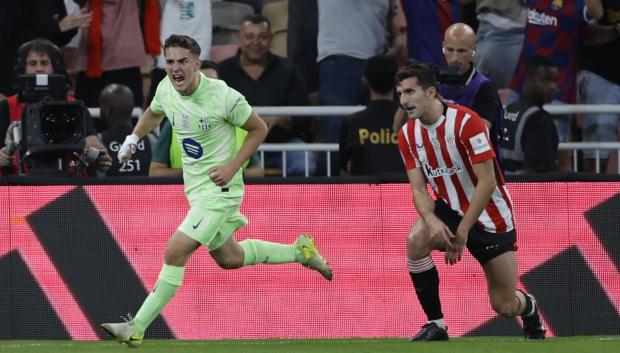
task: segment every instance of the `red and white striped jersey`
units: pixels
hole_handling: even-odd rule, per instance
[[[463,106],[449,104],[445,106],[443,115],[432,125],[425,125],[418,119],[409,119],[399,132],[398,139],[399,147],[406,169],[421,168],[437,197],[443,199],[451,208],[463,216],[469,207],[477,182],[472,165],[494,158],[495,170],[499,170],[485,124],[478,114]],[[485,209],[478,218],[477,226],[490,233],[503,233],[513,229],[512,202],[500,172],[496,172],[497,185]]]

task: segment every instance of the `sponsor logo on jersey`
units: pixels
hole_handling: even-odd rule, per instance
[[[196,141],[190,138],[185,138],[182,142],[183,148],[187,155],[192,158],[197,159],[203,156],[203,149],[201,145]]]
[[[548,15],[543,12],[539,12],[535,9],[529,9],[528,16],[528,21],[530,24],[544,26],[550,26],[557,27],[558,21],[557,17]]]
[[[447,167],[439,167],[435,169],[433,169],[430,165],[425,163],[424,166],[425,173],[427,176],[432,178],[437,177],[444,175],[452,175],[463,171],[465,169],[459,164],[457,164],[449,168]]]
[[[469,141],[475,154],[478,154],[491,150],[491,147],[487,139],[485,134],[482,132],[470,138]]]

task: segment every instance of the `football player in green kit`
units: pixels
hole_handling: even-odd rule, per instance
[[[213,259],[224,269],[234,269],[259,263],[276,264],[296,262],[317,271],[328,280],[332,280],[332,273],[327,261],[319,254],[310,236],[303,234],[292,244],[282,244],[252,239],[237,242],[233,233],[248,222],[239,211],[244,189],[241,166],[257,149],[267,134],[267,127],[241,94],[228,86],[224,81],[209,79],[200,72],[200,47],[194,39],[183,35],[172,35],[165,41],[164,48],[167,77],[160,82],[153,100],[119,150],[118,157],[121,164],[130,159],[140,139],[160,124],[164,116],[169,119],[181,149],[185,192],[191,207],[185,219],[170,239],[164,257],[164,264],[155,287],[146,299],[134,318],[122,323],[103,323],[101,327],[120,342],[135,346],[141,344],[146,329],[171,299],[181,285],[185,264],[201,244],[207,247]],[[235,126],[249,131],[241,148],[237,150]]]

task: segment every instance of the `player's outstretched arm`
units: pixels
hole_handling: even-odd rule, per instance
[[[148,133],[155,129],[160,124],[164,116],[156,114],[148,107],[138,121],[131,135],[128,135],[120,148],[118,152],[118,158],[120,163],[124,163],[131,158],[131,154],[135,153],[138,141]]]

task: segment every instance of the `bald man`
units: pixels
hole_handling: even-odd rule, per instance
[[[447,102],[460,104],[473,110],[483,118],[490,131],[490,136],[496,153],[500,152],[501,132],[501,126],[504,113],[501,102],[497,93],[497,89],[486,76],[476,71],[472,61],[476,53],[476,35],[473,29],[464,23],[455,23],[446,29],[442,46],[443,53],[448,66],[440,71],[438,79],[440,83],[440,94]],[[501,162],[501,156],[497,159]]]
[[[149,168],[152,152],[152,148],[156,142],[155,137],[149,134],[148,137],[140,141],[137,145],[137,151],[130,160],[124,163],[120,164],[117,157],[118,150],[127,135],[132,133],[133,127],[131,119],[134,102],[133,93],[129,87],[121,84],[110,84],[101,91],[99,98],[101,117],[106,129],[99,134],[101,140],[110,153],[112,158],[112,167],[104,174],[100,172],[99,176],[144,176],[148,175]]]

